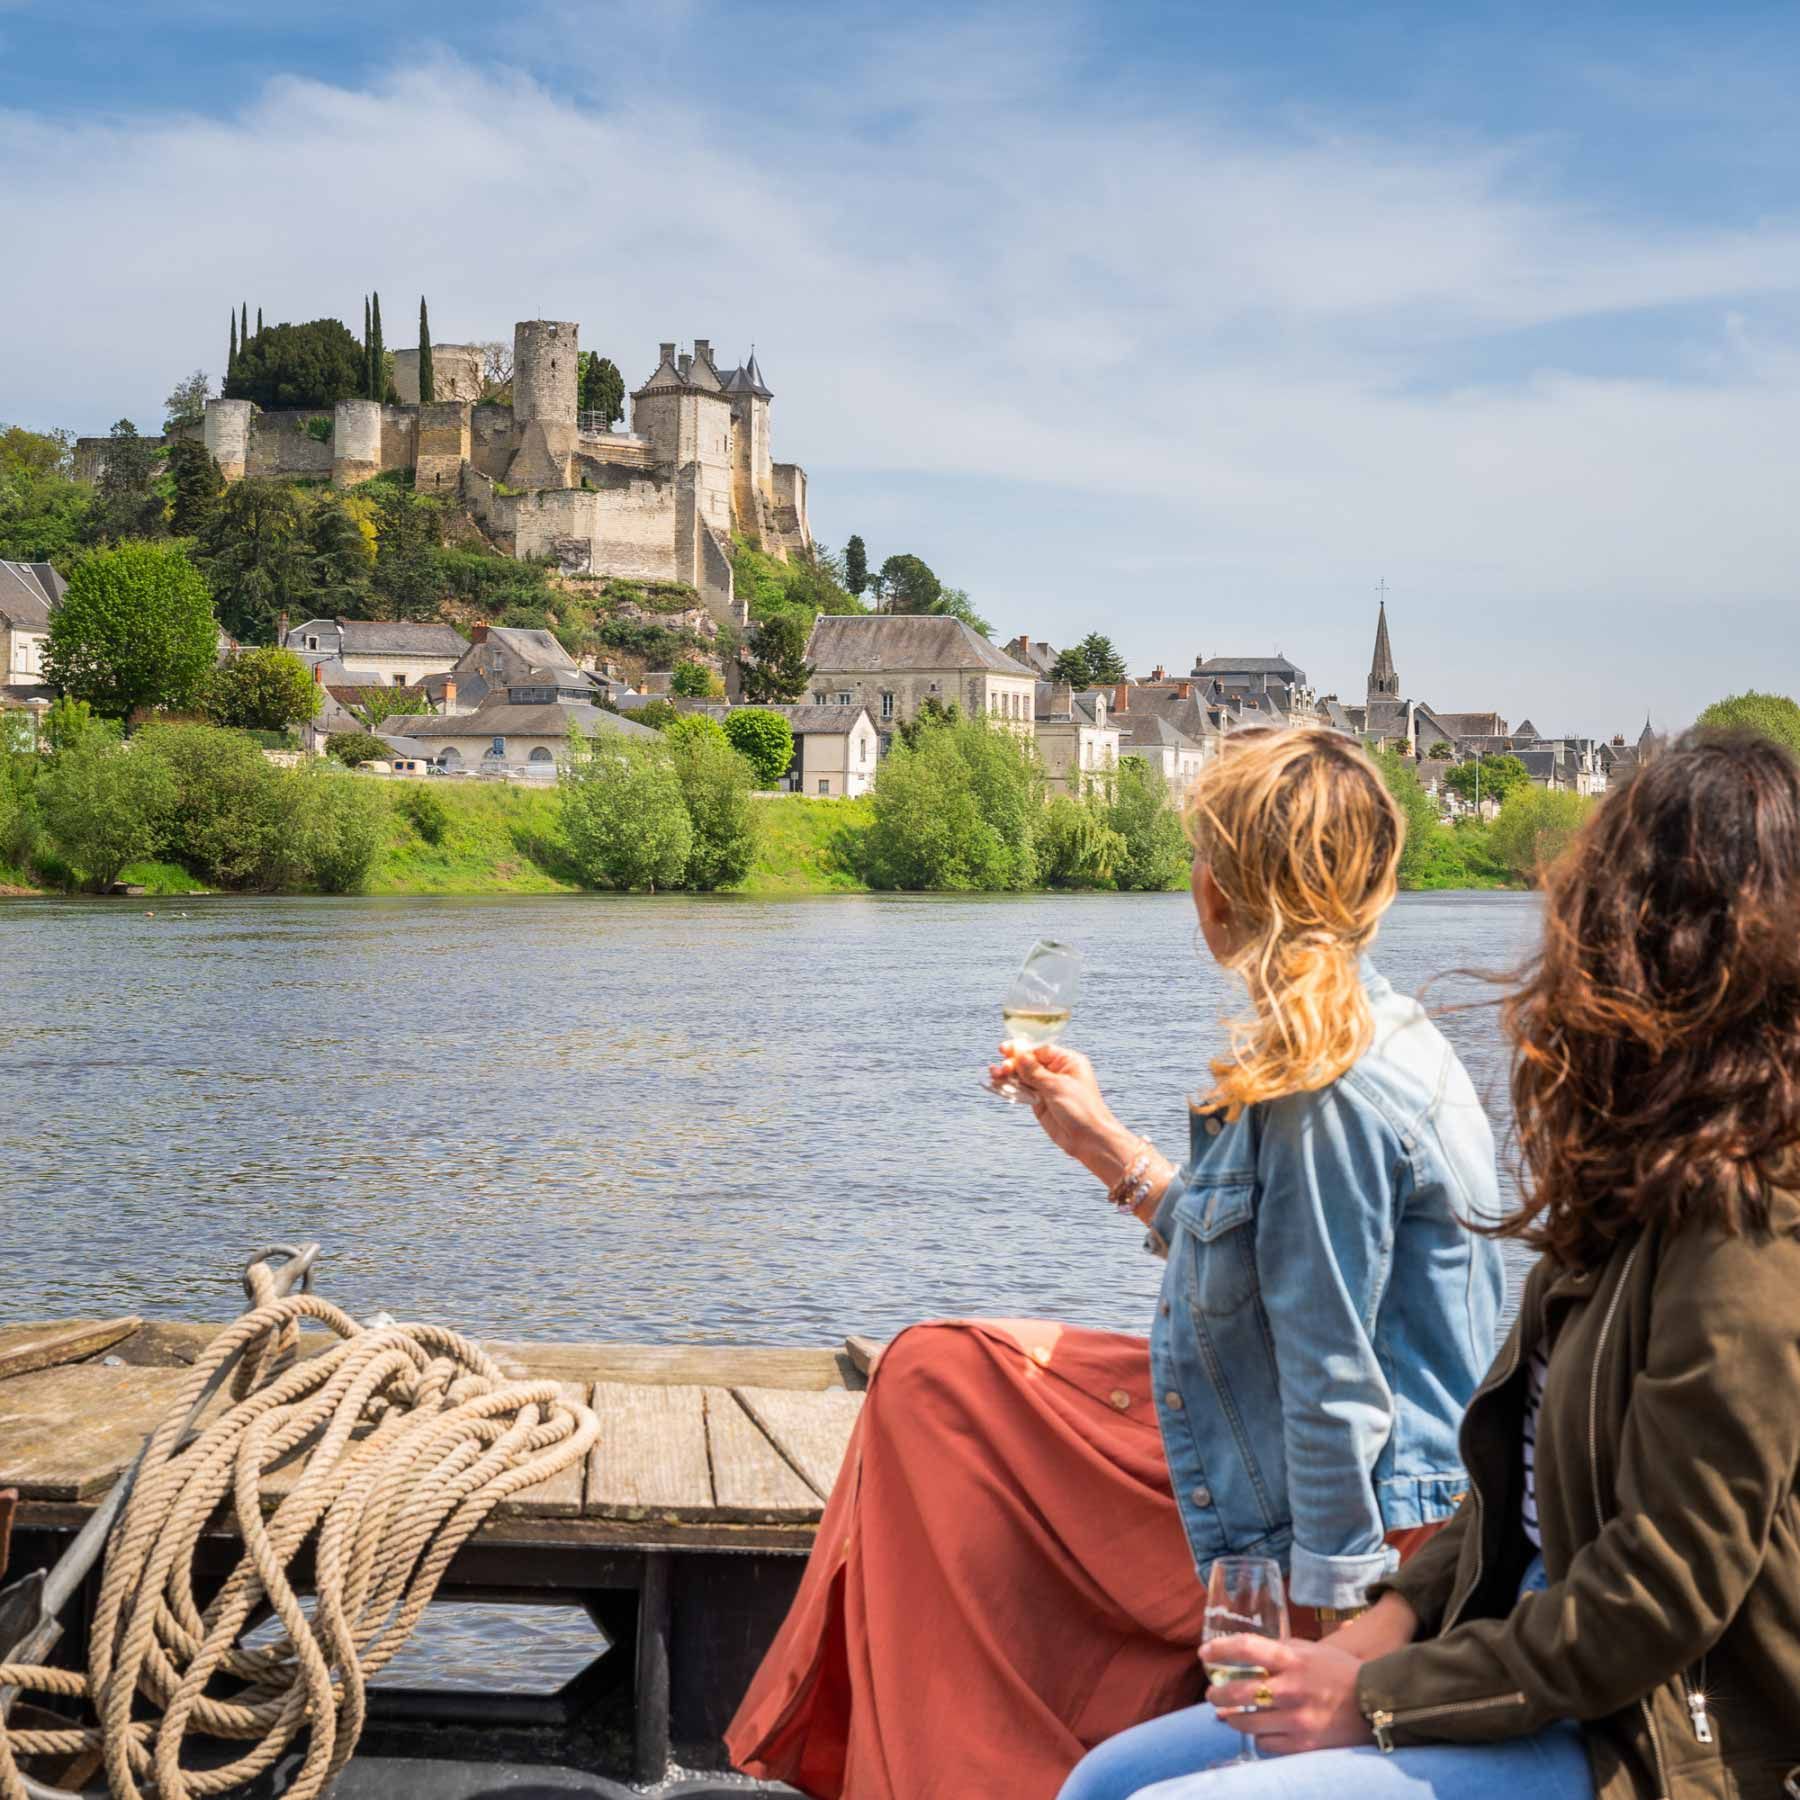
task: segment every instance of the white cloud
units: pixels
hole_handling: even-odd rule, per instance
[[[755,339],[776,392],[777,453],[807,463],[820,530],[921,552],[1005,626],[1065,637],[1103,623],[1144,663],[1279,638],[1326,686],[1359,687],[1376,576],[1395,584],[1396,648],[1408,687],[1447,706],[1486,705],[1590,730],[1622,725],[1645,700],[1674,720],[1726,686],[1800,684],[1792,618],[1800,365],[1785,322],[1800,282],[1800,220],[1734,229],[1679,229],[1600,211],[1564,190],[1546,144],[1389,138],[1209,107],[1184,113],[1068,81],[1067,35],[965,27],[865,46],[857,84],[636,81],[626,69],[578,102],[518,74],[443,58],[361,90],[277,79],[238,113],[66,126],[0,113],[0,166],[34,171],[1,199],[7,238],[63,277],[51,305],[33,283],[0,296],[0,342],[32,346],[0,379],[0,416],[98,431],[122,411],[152,422],[169,383],[196,363],[218,370],[228,307],[242,296],[274,317],[356,316],[363,291],[380,287],[390,342],[405,342],[421,288],[439,338],[502,336],[519,315],[572,316],[638,380],[661,337],[709,333],[733,357]],[[1561,332],[1559,361],[1497,380],[1507,333]],[[705,14],[681,4],[643,23],[664,45],[707,38]],[[1621,332],[1641,344],[1628,377],[1600,358]]]

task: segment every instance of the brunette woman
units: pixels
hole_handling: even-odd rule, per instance
[[[1800,1125],[1800,767],[1772,742],[1702,735],[1650,763],[1605,802],[1547,883],[1544,949],[1505,1012],[1515,1046],[1513,1093],[1530,1196],[1503,1232],[1541,1252],[1510,1339],[1470,1407],[1461,1437],[1473,1491],[1451,1525],[1387,1583],[1372,1610],[1321,1645],[1225,1639],[1216,1654],[1271,1668],[1266,1690],[1228,1683],[1204,1706],[1125,1735],[1084,1762],[1064,1790],[1067,1800],[1312,1800],[1347,1794],[1399,1800],[1691,1800],[1800,1793],[1800,1204],[1794,1192]],[[1234,1742],[1248,1730],[1275,1759],[1203,1774]]]
[[[1454,1444],[1459,1413],[1490,1358],[1501,1285],[1497,1251],[1461,1221],[1498,1215],[1493,1147],[1484,1114],[1457,1059],[1418,1006],[1396,994],[1363,958],[1395,889],[1403,823],[1375,768],[1355,744],[1323,733],[1245,733],[1199,777],[1185,812],[1195,850],[1193,892],[1207,946],[1247,984],[1250,1004],[1190,1121],[1189,1160],[1179,1169],[1112,1115],[1085,1057],[1059,1047],[1007,1054],[993,1072],[1027,1088],[1040,1123],[1169,1260],[1150,1340],[1033,1321],[970,1321],[908,1330],[884,1354],[795,1606],[726,1736],[736,1764],[818,1795],[884,1800],[983,1795],[1050,1800],[1087,1746],[1197,1698],[1205,1568],[1227,1551],[1278,1557],[1309,1628],[1358,1606],[1411,1540],[1449,1516],[1466,1483]]]

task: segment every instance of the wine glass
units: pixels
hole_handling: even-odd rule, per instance
[[[1202,1638],[1202,1657],[1211,1679],[1222,1681],[1265,1680],[1270,1671],[1258,1665],[1215,1661],[1205,1656],[1205,1645],[1220,1638],[1246,1633],[1279,1640],[1289,1636],[1289,1622],[1281,1565],[1273,1558],[1250,1556],[1223,1556],[1212,1562],[1209,1572]],[[1254,1737],[1245,1733],[1241,1751],[1227,1764],[1259,1760]]]
[[[1067,944],[1042,939],[1033,946],[1005,992],[1002,1004],[1004,1040],[1023,1048],[1037,1048],[1059,1038],[1069,1021],[1078,984],[1081,955]],[[998,1083],[986,1081],[987,1090],[1016,1105],[1028,1101],[1022,1089],[1011,1080]]]

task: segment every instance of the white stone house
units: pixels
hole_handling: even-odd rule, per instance
[[[0,705],[29,706],[38,711],[47,707],[52,697],[42,680],[42,660],[49,633],[49,614],[66,589],[66,582],[50,564],[0,561]]]
[[[450,625],[397,621],[366,621],[314,618],[287,631],[284,646],[308,660],[336,661],[357,675],[372,675],[381,685],[414,685],[453,669],[470,646]]]
[[[569,702],[519,706],[502,700],[467,713],[407,717],[393,721],[393,732],[415,745],[438,766],[447,770],[498,770],[549,774],[567,760],[569,727],[578,727],[584,734],[609,733],[652,739],[658,735],[652,729],[591,705]]]
[[[794,733],[795,754],[784,783],[791,791],[815,797],[853,797],[871,790],[880,753],[880,737],[865,705],[853,703],[773,705],[763,709],[786,716]]]
[[[1205,744],[1187,735],[1164,717],[1146,710],[1137,710],[1124,714],[1113,714],[1113,720],[1120,728],[1120,755],[1141,757],[1163,780],[1178,800],[1201,771],[1209,753]]]
[[[1121,748],[1121,729],[1109,709],[1108,695],[1103,689],[1076,693],[1066,684],[1039,681],[1036,686],[1035,732],[1050,794],[1079,793],[1089,782],[1107,777],[1116,768]]]
[[[929,701],[958,706],[965,715],[984,715],[1026,736],[1034,734],[1036,679],[1034,672],[1005,654],[959,620],[937,615],[822,615],[815,621],[805,658],[814,668],[810,698],[815,705],[865,706],[876,726],[885,752],[896,726],[911,721]]]

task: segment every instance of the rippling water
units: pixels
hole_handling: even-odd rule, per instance
[[[243,1257],[271,1241],[322,1240],[321,1290],[354,1312],[446,1319],[480,1336],[820,1344],[942,1313],[1028,1313],[1144,1330],[1159,1271],[1089,1177],[976,1082],[999,1028],[1000,989],[1035,936],[1067,938],[1088,960],[1070,1041],[1089,1051],[1121,1116],[1181,1155],[1187,1094],[1201,1079],[1232,992],[1195,940],[1190,902],[1182,895],[985,898],[205,900],[166,903],[0,902],[0,1318],[112,1313],[223,1317],[236,1310]],[[1405,896],[1385,924],[1376,958],[1398,985],[1440,1006],[1479,994],[1446,972],[1515,962],[1537,929],[1528,896]],[[1503,1097],[1503,1061],[1492,1011],[1444,1019],[1485,1096]]]

